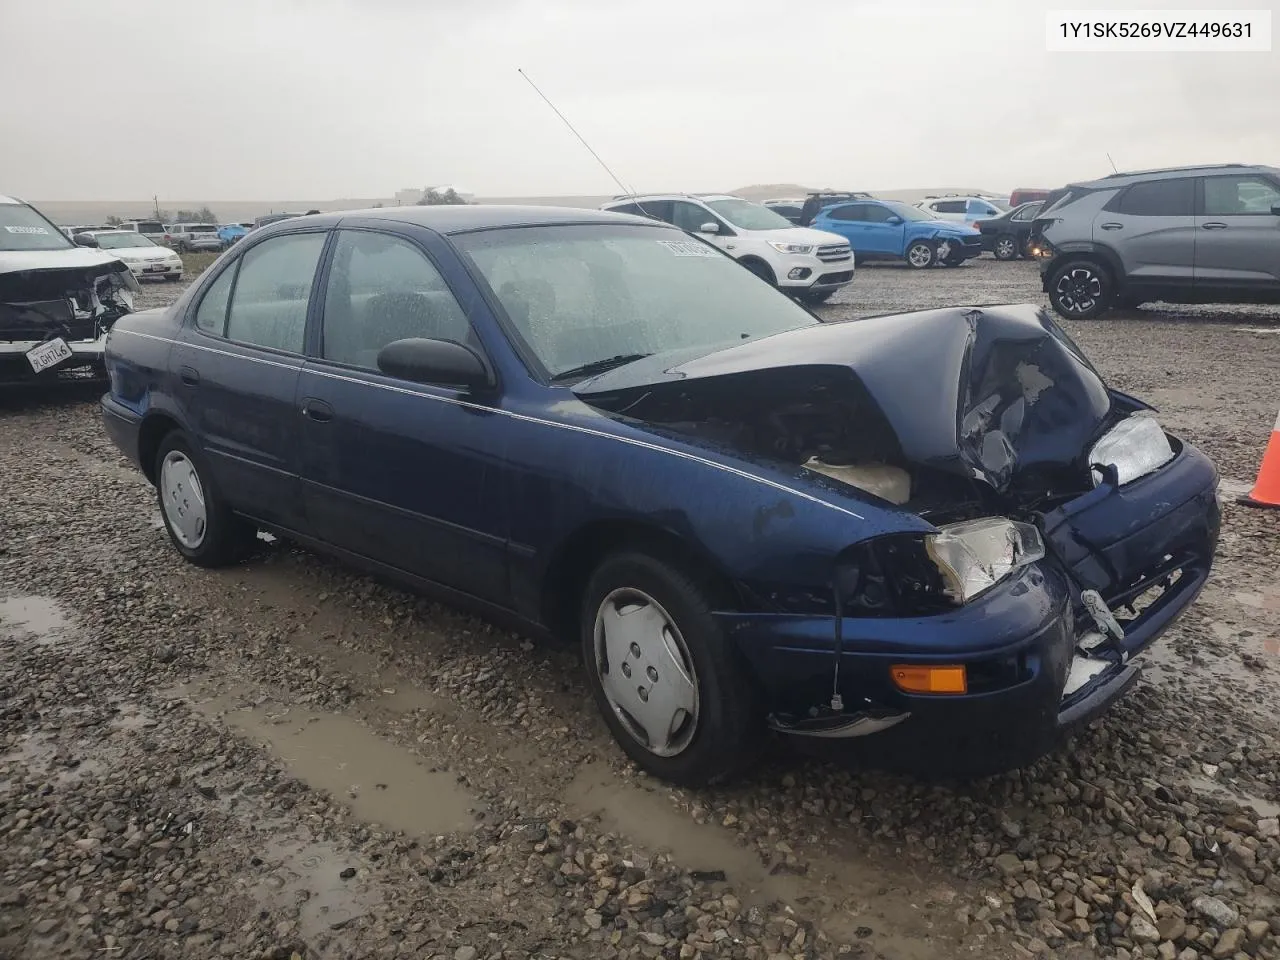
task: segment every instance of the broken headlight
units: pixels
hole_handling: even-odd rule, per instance
[[[969,602],[1016,570],[1045,556],[1045,547],[1039,531],[1034,525],[1002,518],[985,518],[940,527],[937,533],[925,538],[926,551],[942,576],[945,594],[953,601],[960,604]]]
[[[1112,466],[1116,471],[1118,485],[1123,485],[1152,472],[1173,458],[1174,452],[1165,433],[1154,418],[1147,416],[1132,416],[1119,423],[1098,441],[1089,453],[1089,462],[1095,486],[1103,480],[1103,472],[1098,466]]]

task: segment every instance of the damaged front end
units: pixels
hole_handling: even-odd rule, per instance
[[[26,383],[46,379],[97,379],[103,375],[102,361],[106,335],[117,319],[133,311],[133,294],[140,288],[125,263],[93,249],[72,250],[11,252],[0,254],[0,384]]]
[[[1194,598],[1208,575],[1217,538],[1216,470],[1204,456],[1163,432],[1142,403],[1110,389],[1078,348],[1045,312],[1030,306],[938,310],[811,327],[735,346],[674,366],[657,356],[613,370],[576,386],[578,398],[644,429],[772,469],[784,465],[795,481],[833,496],[895,507],[932,523],[932,532],[891,533],[857,541],[830,558],[827,583],[741,584],[755,610],[722,618],[771,695],[775,728],[817,736],[857,736],[889,729],[916,715],[950,723],[949,706],[974,699],[1018,705],[988,720],[1055,731],[1094,714],[1134,681],[1130,657],[1154,640]],[[934,664],[964,679],[946,690],[914,686],[910,677]]]

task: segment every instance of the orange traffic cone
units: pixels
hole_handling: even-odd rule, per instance
[[[1257,507],[1280,509],[1280,415],[1278,417],[1263,457],[1255,485],[1248,495],[1240,498],[1239,502],[1246,505]]]

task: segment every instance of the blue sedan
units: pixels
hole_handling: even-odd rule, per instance
[[[1052,319],[1035,307],[959,308],[827,324],[712,247],[658,221],[596,211],[488,206],[426,206],[297,217],[251,232],[171,306],[119,319],[105,346],[111,389],[101,402],[106,431],[154,484],[172,546],[201,567],[237,562],[264,529],[535,632],[578,637],[594,697],[617,742],[643,768],[672,782],[700,785],[729,779],[755,758],[765,730],[801,737],[860,738],[895,757],[935,754],[960,772],[1024,763],[1125,692],[1138,674],[1133,659],[1195,599],[1211,568],[1219,524],[1215,467],[1195,448],[1165,433],[1141,402],[1112,390]]]

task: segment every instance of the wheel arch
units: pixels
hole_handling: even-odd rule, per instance
[[[160,445],[168,434],[176,430],[181,430],[182,426],[177,419],[167,413],[155,412],[144,417],[139,429],[138,448],[139,464],[148,481],[154,485],[157,481],[155,474],[155,461]]]
[[[1124,287],[1124,273],[1122,261],[1114,249],[1104,244],[1089,242],[1068,245],[1056,248],[1054,256],[1045,274],[1046,287],[1050,277],[1066,263],[1077,260],[1085,260],[1095,262],[1106,270],[1113,289],[1117,291]]]
[[[707,550],[668,528],[640,520],[619,518],[593,520],[576,529],[554,551],[541,579],[539,597],[541,622],[555,637],[575,639],[579,608],[592,573],[607,555],[629,549],[639,551],[672,563],[704,581],[715,595],[729,601],[738,599],[740,594],[728,573]]]

